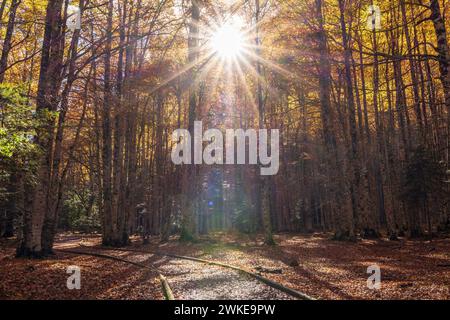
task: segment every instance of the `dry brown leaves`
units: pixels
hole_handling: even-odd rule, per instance
[[[162,299],[159,281],[156,273],[119,262],[102,259],[95,257],[58,253],[54,256],[44,260],[14,259],[14,250],[12,246],[3,246],[0,250],[0,299],[36,299],[40,300],[55,299],[71,300],[76,299]],[[66,285],[67,279],[70,275],[66,273],[68,266],[78,266],[81,270],[81,290],[69,290]],[[59,242],[56,247],[68,247],[70,243],[74,242],[72,246],[79,246],[80,236],[76,241],[67,236],[67,242]]]
[[[141,246],[137,237],[132,247],[203,258],[235,265],[251,270],[261,265],[262,270],[282,269],[282,274],[264,273],[266,277],[315,297],[325,299],[450,299],[450,240],[416,241],[401,241],[397,242],[365,240],[355,243],[334,242],[322,235],[276,235],[277,247],[262,246],[262,239],[221,233],[210,236],[195,244],[181,244],[174,238],[163,246],[155,239],[148,246]],[[55,256],[45,260],[15,259],[13,245],[0,244],[0,298],[5,299],[162,299],[161,289],[155,272],[118,262],[99,258],[59,253]],[[252,280],[238,276],[232,271],[197,263],[152,255],[108,250],[101,253],[120,256],[126,259],[155,266],[166,275],[176,296],[181,299],[284,299],[288,297]],[[84,236],[73,234],[63,234],[58,240],[56,247],[60,249],[79,248],[86,250],[95,250],[100,244],[99,236]],[[82,271],[82,290],[67,290],[66,285],[66,268],[70,265],[80,266]],[[381,266],[382,290],[371,290],[367,288],[367,267],[374,264]]]

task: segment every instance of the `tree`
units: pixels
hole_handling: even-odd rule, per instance
[[[48,208],[48,204],[47,200],[50,181],[49,180],[51,169],[51,156],[53,148],[53,134],[55,119],[55,112],[57,108],[58,98],[58,92],[61,81],[62,56],[64,52],[61,26],[62,24],[62,0],[50,0],[47,6],[45,22],[45,30],[42,47],[40,71],[36,104],[36,111],[38,115],[42,120],[43,124],[36,132],[35,141],[36,145],[43,151],[43,155],[40,157],[36,175],[37,177],[37,183],[31,187],[32,191],[32,199],[30,211],[31,213],[30,225],[19,246],[17,252],[17,256],[40,256],[48,253],[49,248],[43,248],[42,243],[42,230],[46,213]]]

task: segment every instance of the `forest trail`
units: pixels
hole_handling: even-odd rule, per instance
[[[291,296],[258,281],[248,276],[233,270],[226,269],[222,267],[208,265],[208,266],[194,261],[178,260],[167,258],[161,258],[166,261],[160,268],[166,276],[174,293],[175,299],[184,300],[266,300],[288,300],[293,299]]]
[[[397,242],[365,240],[354,244],[343,242],[329,241],[326,236],[276,235],[277,245],[273,247],[262,245],[263,238],[223,233],[216,233],[203,238],[197,243],[180,243],[175,237],[168,242],[161,244],[157,238],[151,240],[149,245],[141,245],[139,239],[135,239],[129,247],[125,247],[123,252],[115,250],[116,254],[137,262],[144,261],[151,263],[163,272],[167,272],[167,279],[174,293],[176,299],[185,299],[184,294],[192,293],[197,288],[188,283],[190,278],[197,287],[208,283],[205,278],[211,280],[214,276],[223,277],[229,281],[229,285],[211,284],[208,288],[213,299],[215,285],[224,291],[228,288],[238,287],[242,290],[254,286],[255,290],[254,295],[260,295],[261,299],[272,294],[273,290],[257,280],[250,279],[237,285],[237,279],[244,281],[241,274],[231,270],[194,261],[180,260],[173,256],[186,256],[204,260],[218,262],[258,273],[257,267],[282,270],[281,273],[262,273],[261,275],[273,281],[318,299],[378,299],[425,296],[430,298],[441,297],[449,298],[450,278],[441,273],[446,269],[442,266],[450,261],[449,240],[422,241],[420,247],[416,241],[403,241]],[[374,291],[367,288],[367,266],[378,263],[382,267],[383,289]],[[59,244],[74,248],[80,245],[90,246],[94,249],[100,249],[99,242],[88,237],[81,241],[75,237],[74,242],[67,242],[67,238],[63,236]],[[169,257],[154,255],[141,255],[133,250],[173,255]],[[393,256],[392,251],[403,254],[401,260]],[[276,290],[277,295],[272,299],[277,299],[281,293]],[[418,265],[419,261],[421,267],[411,268],[412,265]],[[270,291],[259,291],[262,286]],[[112,251],[102,249],[107,254]],[[253,295],[248,295],[248,299],[253,299]],[[198,290],[195,295],[203,293]]]
[[[205,264],[201,262],[175,258],[152,253],[147,253],[135,251],[128,251],[120,249],[84,250],[86,248],[82,247],[74,251],[69,249],[59,251],[74,254],[93,254],[97,257],[104,258],[109,257],[117,259],[122,259],[122,262],[143,266],[156,270],[167,280],[174,295],[175,300],[277,300],[290,300],[295,299],[294,297],[259,281],[247,274],[219,266]]]
[[[0,299],[121,299],[164,300],[159,274],[163,274],[171,287],[175,299],[251,299],[287,299],[285,293],[272,288],[254,278],[232,269],[174,257],[180,256],[230,265],[258,274],[261,268],[281,271],[272,273],[261,271],[263,277],[318,299],[450,299],[450,274],[447,269],[450,262],[450,241],[446,239],[436,239],[432,241],[409,241],[363,240],[353,243],[332,241],[322,235],[274,235],[278,245],[271,247],[262,245],[262,236],[251,238],[243,235],[229,234],[217,234],[206,237],[195,243],[182,243],[175,237],[162,244],[156,237],[151,239],[149,244],[143,245],[139,238],[133,238],[130,245],[121,249],[101,248],[101,236],[68,233],[58,235],[55,247],[56,255],[43,260],[15,259],[15,240],[0,242]],[[367,289],[367,267],[374,264],[380,265],[382,272],[382,290]],[[81,290],[67,290],[67,266],[79,266],[83,272]],[[100,257],[68,253],[77,250],[103,255],[108,255],[132,262],[134,265]]]

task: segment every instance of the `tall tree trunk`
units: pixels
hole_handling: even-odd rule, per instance
[[[9,13],[9,18],[6,31],[5,37],[3,41],[3,46],[1,55],[0,60],[0,83],[4,82],[5,74],[7,67],[9,53],[11,49],[11,43],[14,30],[16,14],[17,10],[22,0],[12,0]],[[1,14],[0,16],[0,22],[1,20]]]
[[[348,237],[350,230],[347,216],[351,208],[345,195],[345,184],[342,178],[342,174],[337,172],[340,161],[337,146],[337,136],[335,122],[335,111],[332,107],[331,100],[331,65],[327,42],[327,37],[324,25],[323,8],[323,0],[315,0],[316,17],[318,25],[317,38],[318,64],[317,64],[319,83],[319,94],[323,137],[326,149],[325,160],[327,171],[327,186],[330,200],[328,208],[335,232],[335,238],[340,239]]]
[[[450,73],[449,69],[450,61],[450,49],[448,44],[446,27],[440,8],[439,0],[431,0],[430,7],[431,11],[431,15],[430,17],[433,22],[435,32],[437,39],[437,44],[438,56],[440,72],[440,78],[442,83],[444,95],[444,99],[447,113],[447,135],[450,131]],[[447,137],[447,169],[450,169],[450,161],[449,157],[450,151],[450,138]]]
[[[380,91],[379,84],[380,75],[379,64],[378,49],[377,32],[374,28],[372,32],[372,41],[374,54],[373,61],[373,105],[375,121],[376,140],[375,151],[375,156],[369,160],[373,165],[373,173],[375,181],[376,199],[376,205],[378,216],[378,224],[385,224],[386,222],[385,204],[382,173],[381,168],[381,155],[384,149],[383,144],[384,139],[383,134],[383,124],[380,118],[379,103],[379,95]]]
[[[274,245],[275,243],[272,233],[272,229],[270,199],[270,177],[266,176],[261,176],[260,179],[259,196],[258,194],[259,207],[261,214],[265,240],[263,241],[268,245]],[[262,67],[260,62],[257,58],[256,62],[257,82],[257,101],[259,117],[259,128],[263,130],[266,126],[265,121],[265,114],[261,79],[262,77]],[[259,32],[260,14],[260,0],[255,0],[255,38],[256,54],[259,58],[261,54],[261,41]]]
[[[39,159],[37,173],[37,182],[33,187],[31,209],[31,218],[28,220],[31,225],[27,230],[30,234],[24,237],[19,246],[17,252],[17,256],[40,256],[44,253],[42,249],[42,231],[45,215],[48,209],[48,194],[51,175],[55,117],[52,113],[56,111],[58,103],[58,92],[61,84],[62,56],[63,52],[62,19],[61,15],[63,0],[50,0],[47,7],[45,29],[41,57],[40,74],[38,88],[36,107],[37,112],[43,124],[36,132],[35,143],[41,150],[42,154]]]
[[[340,22],[344,52],[344,74],[345,82],[348,119],[350,135],[350,147],[348,151],[348,156],[350,165],[349,168],[350,184],[353,212],[353,216],[349,224],[349,239],[351,240],[355,239],[355,234],[354,225],[366,219],[366,213],[363,207],[365,203],[365,192],[361,179],[361,172],[358,148],[358,140],[356,122],[355,107],[352,78],[351,73],[351,66],[352,54],[350,45],[350,41],[345,20],[345,9],[344,0],[339,0]]]
[[[60,109],[56,134],[54,150],[52,160],[52,174],[51,172],[48,200],[48,207],[45,218],[42,235],[42,244],[44,252],[48,253],[52,253],[53,244],[57,229],[58,213],[60,209],[60,202],[63,190],[60,190],[63,185],[60,173],[60,167],[62,159],[63,142],[64,134],[64,127],[69,105],[69,95],[76,78],[75,76],[76,60],[78,52],[78,43],[81,31],[79,29],[74,31],[69,50],[67,81],[60,98]],[[80,14],[82,14],[84,7],[84,0],[80,0],[79,6],[80,10]]]
[[[0,5],[0,22],[3,22],[3,16],[5,7],[8,0],[2,0],[1,4]]]
[[[114,6],[114,0],[108,0],[108,11],[106,35],[105,53],[104,60],[104,89],[102,121],[103,121],[103,145],[102,149],[103,183],[103,245],[109,246],[114,244],[114,234],[116,234],[115,225],[116,220],[113,216],[112,199],[112,164],[111,166],[112,154],[111,119],[110,117],[112,101],[111,78],[111,56],[112,34],[112,22]]]
[[[447,109],[450,110],[450,82],[449,71],[450,55],[448,42],[447,37],[447,33],[445,23],[441,11],[440,7],[439,0],[431,0],[430,7],[431,11],[431,15],[430,17],[433,23],[434,28],[437,39],[438,58],[439,62],[441,76],[441,80],[443,85],[445,102]]]
[[[191,21],[189,27],[188,52],[188,63],[193,66],[189,73],[190,80],[189,95],[188,125],[188,129],[192,137],[191,150],[194,150],[194,123],[196,120],[197,115],[198,93],[197,84],[195,80],[195,64],[198,60],[198,39],[199,29],[198,25],[200,18],[200,8],[197,0],[191,0]],[[198,179],[197,166],[193,163],[190,165],[185,165],[183,177],[183,193],[184,197],[183,202],[182,230],[180,239],[183,241],[190,241],[196,237],[196,220],[195,215],[198,202]]]
[[[116,246],[122,246],[122,232],[121,223],[125,221],[124,216],[123,197],[124,197],[122,185],[126,184],[123,178],[124,170],[123,166],[124,156],[124,132],[125,132],[123,116],[124,112],[123,86],[124,58],[125,30],[126,15],[127,5],[127,1],[125,1],[122,9],[120,1],[118,3],[120,15],[119,38],[119,50],[117,66],[116,92],[114,102],[114,123],[113,146],[113,162],[112,173],[113,177],[112,188],[112,211],[113,237],[111,245]]]
[[[412,43],[409,28],[409,24],[407,18],[406,9],[406,5],[405,0],[400,0],[400,6],[402,18],[404,32],[408,55],[409,56],[408,60],[410,69],[410,73],[413,91],[414,106],[414,110],[416,115],[416,119],[419,131],[419,137],[423,139],[423,130],[422,115],[420,107],[420,100],[418,86],[418,82],[416,72],[416,64],[413,58],[413,54]]]

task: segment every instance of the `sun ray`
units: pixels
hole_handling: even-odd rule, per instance
[[[203,81],[209,74],[210,76],[210,72],[214,67],[218,66],[222,67],[222,65],[217,57],[213,56],[212,55],[212,59],[205,64],[198,75],[196,77],[193,83],[194,84],[196,85],[200,83],[199,82]]]
[[[264,77],[258,74],[258,73],[252,64],[246,59],[241,59],[240,62],[241,62],[245,65],[246,69],[247,70],[248,70],[255,79],[259,79],[261,82],[267,89],[271,94],[276,94],[276,92],[274,92],[272,88]]]
[[[199,61],[206,61],[212,57],[213,57],[213,53],[209,52],[202,56],[196,61],[194,61],[185,65],[182,69],[175,73],[170,76],[164,80],[157,86],[151,89],[149,93],[149,94],[153,94],[154,93],[180,76],[191,70],[193,68],[199,65],[200,65]]]
[[[244,52],[253,59],[272,69],[289,78],[294,78],[297,76],[296,75],[282,67],[277,64],[266,59],[255,53],[250,50],[245,50],[244,48]]]
[[[249,99],[255,113],[257,112],[257,107],[255,98],[252,92],[247,84],[247,81],[239,63],[239,61],[235,61],[235,64],[236,70],[242,85],[243,85],[245,91],[250,99]]]

